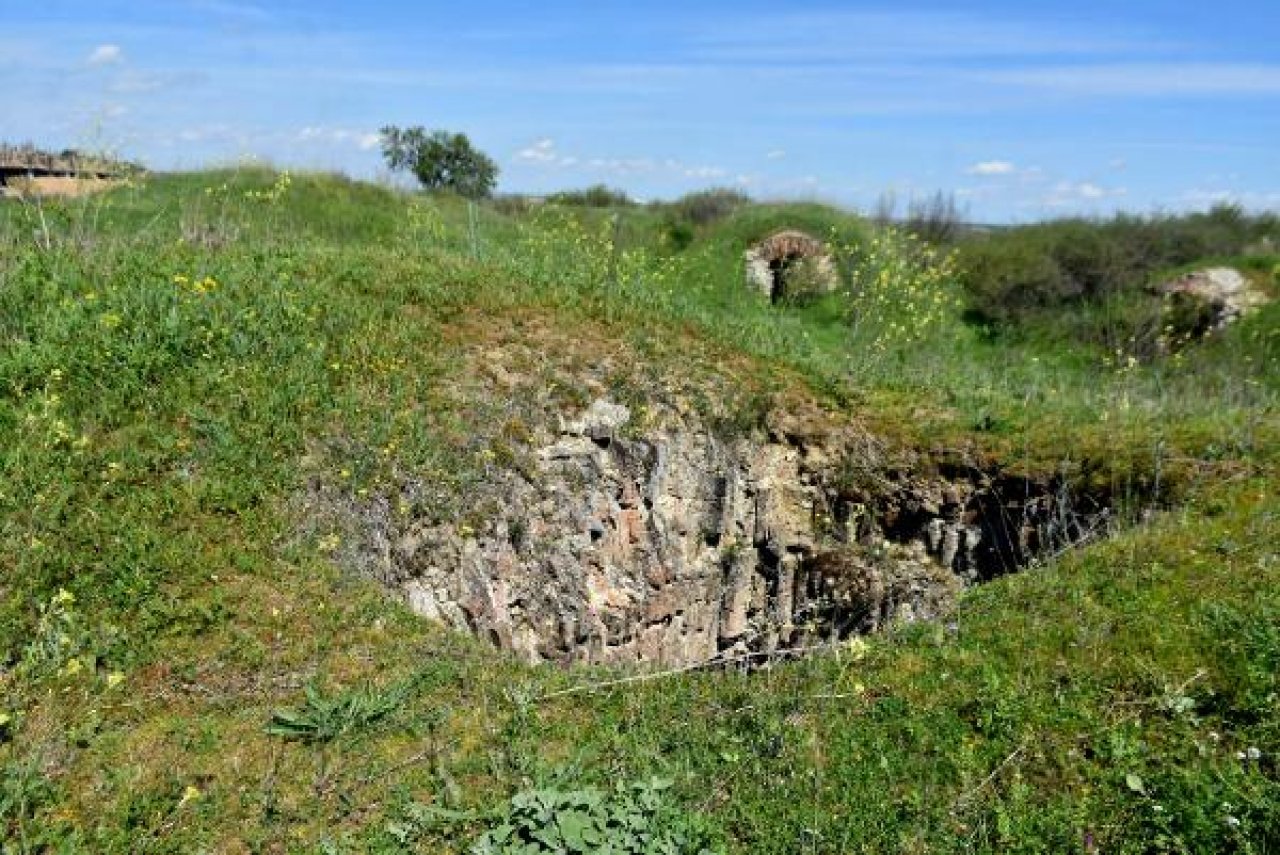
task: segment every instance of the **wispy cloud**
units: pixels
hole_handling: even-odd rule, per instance
[[[121,95],[138,95],[156,93],[168,90],[188,90],[210,81],[210,73],[206,71],[140,71],[126,68],[115,76],[106,87],[110,93]]]
[[[562,154],[557,150],[555,140],[548,138],[543,138],[520,150],[515,156],[516,162],[542,166],[572,166],[578,163],[578,158]]]
[[[225,123],[211,123],[203,125],[184,128],[165,138],[165,142],[171,145],[176,142],[189,144],[194,143],[232,143],[240,145],[244,145],[252,139],[252,135],[240,129]]]
[[[675,168],[680,169],[684,177],[697,180],[717,180],[723,178],[728,174],[725,169],[718,167],[701,166],[693,167],[685,167],[676,163]]]
[[[1160,62],[1047,66],[982,72],[973,76],[984,82],[1059,92],[1070,95],[1106,97],[1160,97],[1256,95],[1280,95],[1280,64],[1196,63],[1166,63]]]
[[[583,172],[604,174],[617,178],[641,175],[662,175],[702,181],[722,179],[729,174],[727,170],[717,166],[690,164],[675,158],[579,156],[562,152],[553,138],[541,138],[516,152],[512,159],[514,163],[533,168],[576,168]]]
[[[1095,204],[1110,199],[1115,200],[1128,195],[1128,189],[1124,187],[1105,187],[1089,181],[1078,182],[1062,181],[1054,185],[1041,201],[1048,208],[1076,207],[1082,204]]]
[[[1080,57],[1123,54],[1146,54],[1175,47],[1138,31],[1130,35],[1104,35],[1081,27],[1073,30],[1059,24],[1001,20],[958,12],[876,12],[842,11],[813,13],[776,11],[762,16],[741,16],[727,25],[722,18],[710,23],[693,44],[697,56],[708,60],[811,64],[888,58],[910,65],[924,60],[1029,57]]]
[[[270,0],[149,0],[105,4],[73,0],[81,15],[33,14],[0,32],[0,77],[11,83],[2,123],[18,135],[73,141],[81,125],[105,123],[132,142],[132,154],[158,167],[256,151],[279,162],[319,162],[369,175],[377,159],[375,127],[386,121],[465,130],[485,149],[503,156],[504,180],[513,189],[546,189],[605,181],[640,197],[679,194],[699,184],[739,182],[757,194],[826,193],[843,202],[871,200],[885,186],[954,190],[982,206],[979,217],[1097,211],[1120,204],[1140,208],[1191,204],[1189,182],[1201,200],[1278,187],[1274,144],[1280,71],[1272,32],[1199,26],[1177,16],[1148,16],[1116,4],[1077,24],[1033,6],[966,7],[916,0],[890,6],[803,0],[773,8],[715,0],[642,14],[615,4],[595,4],[581,15],[508,7],[502,16],[449,23],[429,4],[407,4],[394,16],[374,16],[357,27],[333,4]]]
[[[657,169],[657,162],[648,157],[614,158],[596,157],[585,161],[585,165],[591,169],[600,172],[622,177],[645,173],[651,173]]]
[[[1183,193],[1181,201],[1189,208],[1207,208],[1222,204],[1235,204],[1255,210],[1280,210],[1280,191],[1244,191],[1225,189],[1217,189],[1196,188]]]
[[[270,13],[263,7],[255,4],[235,2],[228,0],[192,0],[187,4],[194,10],[226,18],[245,19],[257,21],[265,21],[271,17]]]
[[[93,49],[85,60],[91,66],[103,66],[122,63],[124,59],[124,53],[121,47],[115,44],[101,44]]]
[[[981,176],[1004,176],[1014,174],[1017,170],[1015,164],[1009,161],[999,160],[990,160],[977,163],[966,169],[966,174]]]
[[[300,130],[296,136],[296,140],[300,143],[353,146],[362,151],[370,151],[377,148],[382,140],[381,134],[376,132],[318,126],[308,126]]]

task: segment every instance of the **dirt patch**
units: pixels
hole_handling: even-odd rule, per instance
[[[83,178],[74,177],[36,177],[12,179],[1,188],[6,196],[22,198],[45,197],[77,198],[105,191],[121,185],[123,181],[118,179]]]

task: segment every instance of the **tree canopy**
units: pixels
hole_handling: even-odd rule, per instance
[[[494,188],[499,170],[495,162],[484,153],[474,148],[466,135],[442,130],[428,131],[420,126],[405,128],[388,126],[381,129],[383,154],[391,170],[412,172],[426,189],[451,191],[467,198],[480,198],[489,195]]]

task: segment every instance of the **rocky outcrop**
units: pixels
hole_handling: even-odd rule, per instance
[[[890,622],[929,619],[945,614],[964,585],[1013,569],[1033,557],[1102,528],[1106,509],[1080,506],[1062,487],[973,471],[919,476],[886,470],[875,446],[831,436],[809,437],[776,426],[767,436],[723,438],[689,416],[662,411],[643,432],[635,431],[628,408],[602,399],[564,425],[552,441],[531,450],[527,464],[502,471],[475,497],[466,521],[400,520],[390,513],[364,512],[359,563],[426,617],[478,635],[532,660],[665,666],[712,662],[729,654],[765,654],[876,629]]]
[[[1231,268],[1210,268],[1185,274],[1172,281],[1157,286],[1156,292],[1173,300],[1175,312],[1182,320],[1178,325],[1194,336],[1221,329],[1268,301],[1266,294],[1253,287],[1239,271]]]

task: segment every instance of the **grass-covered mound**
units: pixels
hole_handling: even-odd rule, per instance
[[[483,838],[499,851],[593,851],[603,846],[767,852],[932,851],[1271,851],[1280,846],[1280,571],[1276,465],[1280,343],[1275,303],[1206,343],[1146,363],[1045,336],[992,336],[962,320],[966,305],[947,257],[828,208],[739,206],[700,227],[682,249],[663,239],[662,214],[539,206],[515,215],[323,177],[233,172],[164,176],[102,197],[43,208],[0,207],[0,826],[7,851],[462,851]],[[748,430],[761,411],[795,395],[859,418],[896,443],[990,457],[1032,471],[1088,460],[1097,476],[1165,506],[1114,539],[971,592],[953,624],[919,626],[755,674],[691,673],[575,691],[615,675],[528,667],[425,623],[336,565],[340,534],[306,525],[307,485],[320,482],[372,496],[408,473],[431,484],[440,515],[459,513],[519,415],[483,381],[486,352],[513,348],[537,354],[566,405],[582,402],[587,383],[625,399],[702,395]],[[846,291],[808,303],[773,308],[743,288],[741,249],[777,225],[801,226],[840,245]]]

